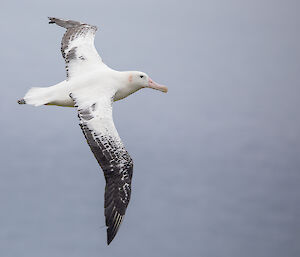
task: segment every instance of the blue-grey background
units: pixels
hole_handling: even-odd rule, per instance
[[[300,103],[299,75],[300,71],[299,1],[255,0],[153,1],[13,1],[1,3],[1,96],[0,249],[0,257],[46,257],[143,256],[265,257],[300,256],[300,117],[299,113]],[[47,24],[46,16],[54,16],[87,22],[99,26],[95,44],[105,62],[117,70],[139,70],[147,72],[153,79],[169,87],[169,94],[145,89],[114,105],[114,119],[120,134],[135,162],[132,199],[120,230],[111,245],[107,248],[103,209],[104,178],[79,128],[76,111],[72,108],[19,106],[15,103],[30,87],[53,85],[65,78],[64,62],[60,55],[60,40],[64,29]]]

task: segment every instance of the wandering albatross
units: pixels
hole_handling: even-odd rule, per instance
[[[66,64],[66,80],[52,86],[44,88],[31,88],[26,94],[23,99],[17,101],[20,104],[27,104],[35,106],[50,105],[73,107],[77,108],[81,128],[88,144],[96,159],[103,170],[106,182],[104,199],[105,217],[107,229],[107,244],[110,244],[114,238],[119,228],[124,216],[130,199],[131,191],[131,183],[133,171],[133,162],[119,136],[114,124],[112,116],[112,103],[126,97],[142,88],[152,88],[163,92],[167,92],[167,87],[155,83],[147,74],[137,71],[132,71],[120,72],[112,69],[103,63],[94,45],[94,38],[98,27],[76,21],[70,20],[65,20],[49,17],[50,22],[66,29],[61,42],[61,52]]]

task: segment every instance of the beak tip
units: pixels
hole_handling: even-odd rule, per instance
[[[168,92],[168,88],[166,86],[162,85],[160,85],[155,82],[151,79],[149,77],[149,82],[148,87],[154,89],[158,90],[162,92],[166,93]]]

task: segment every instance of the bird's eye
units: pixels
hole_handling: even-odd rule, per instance
[[[143,78],[145,76],[141,75],[140,74],[140,78]]]

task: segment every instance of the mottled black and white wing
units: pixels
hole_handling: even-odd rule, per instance
[[[70,79],[75,76],[80,75],[86,72],[89,72],[97,68],[106,67],[94,46],[94,37],[98,27],[87,24],[81,23],[77,21],[67,20],[58,19],[58,18],[49,17],[49,23],[52,24],[52,23],[67,29],[62,39],[61,44],[61,49],[62,55],[65,60],[66,66],[67,79]]]
[[[80,121],[80,125],[89,146],[102,169],[103,170],[106,182],[105,193],[105,214],[107,230],[107,243],[109,244],[113,239],[118,231],[130,199],[131,191],[131,182],[133,170],[133,163],[131,158],[125,148],[114,125],[112,117],[112,101],[111,97],[103,97],[94,101],[90,99],[86,102],[84,94],[71,93],[70,95],[78,109],[78,114]]]

